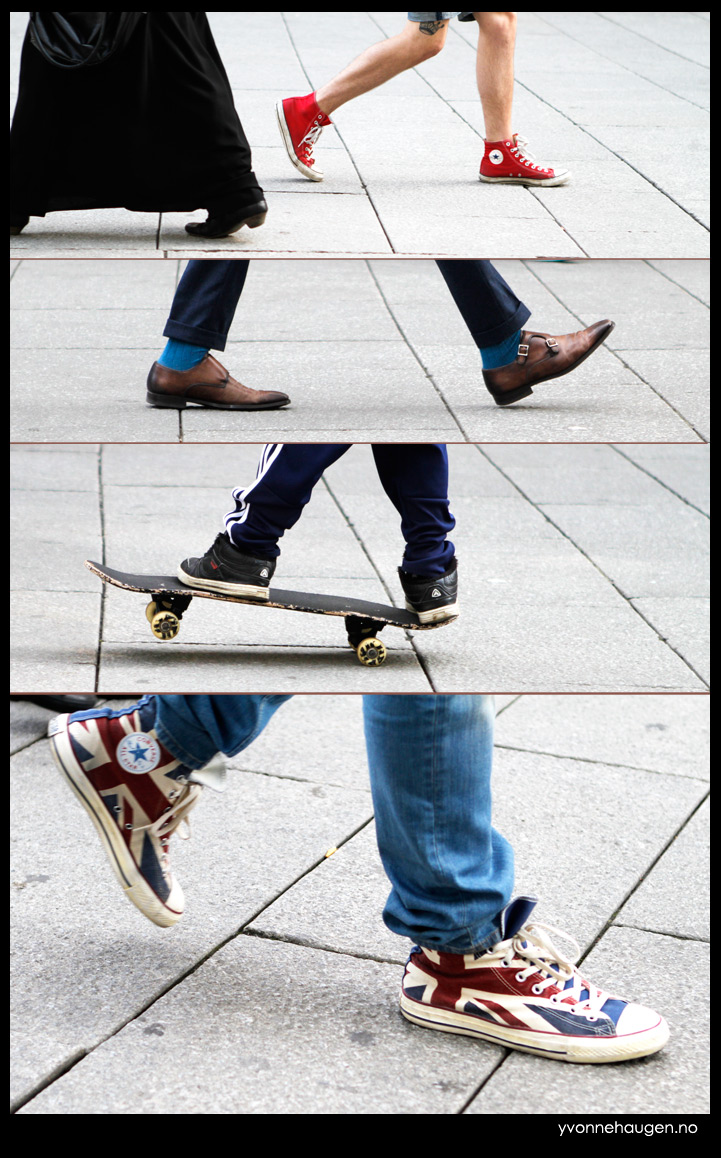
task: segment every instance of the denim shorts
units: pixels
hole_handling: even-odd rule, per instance
[[[460,21],[468,21],[473,19],[473,13],[443,12],[430,13],[422,12],[409,12],[407,15],[409,21],[418,22],[431,22],[451,19],[456,15]]]

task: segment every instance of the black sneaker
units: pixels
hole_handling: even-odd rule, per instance
[[[456,618],[458,614],[457,591],[458,582],[457,571],[457,561],[455,557],[448,572],[442,577],[421,576],[398,569],[401,582],[406,598],[406,609],[416,613],[421,623],[433,623],[448,619]]]
[[[183,561],[177,571],[178,578],[189,586],[230,595],[237,595],[260,600],[268,600],[270,582],[276,566],[276,560],[258,559],[245,554],[232,545],[227,534],[219,533],[211,547],[202,558],[190,558]]]

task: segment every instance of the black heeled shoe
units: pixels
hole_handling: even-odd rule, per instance
[[[246,225],[252,229],[261,226],[265,221],[267,214],[268,206],[264,199],[260,199],[240,209],[220,215],[213,216],[210,214],[205,222],[199,223],[192,222],[185,225],[185,230],[191,235],[208,238],[221,238],[234,233]]]

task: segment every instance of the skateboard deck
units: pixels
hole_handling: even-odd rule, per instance
[[[154,635],[162,641],[173,639],[179,632],[180,620],[194,597],[259,607],[271,607],[302,612],[335,616],[344,618],[349,643],[354,649],[360,662],[368,666],[378,666],[386,660],[387,650],[377,634],[387,625],[410,630],[429,630],[450,624],[455,617],[432,623],[422,624],[415,612],[383,604],[349,597],[292,591],[270,587],[268,601],[193,588],[170,575],[143,575],[122,572],[86,559],[85,566],[104,582],[122,589],[144,593],[154,597],[145,610]]]

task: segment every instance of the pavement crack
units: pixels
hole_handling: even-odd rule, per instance
[[[414,358],[445,407],[449,415],[463,436],[465,442],[471,442],[470,436],[459,419],[456,415],[441,389],[436,382],[432,374],[425,365],[403,328],[388,300],[380,284],[370,261],[366,260],[366,266],[390,318],[407,348]]]
[[[624,602],[654,633],[660,642],[676,655],[701,683],[704,687],[708,688],[708,682],[685,656],[673,645],[638,607],[631,597],[627,596],[615,580],[591,556],[587,551],[544,510],[543,506],[534,501],[511,476],[508,472],[498,465],[485,451],[482,444],[474,444],[478,452],[490,464],[495,467],[498,472],[536,512],[565,539],[606,581]]]
[[[620,449],[618,444],[608,444],[613,451],[622,457],[632,465],[645,474],[675,497],[706,519],[710,519],[710,514],[671,486],[664,480],[654,473],[647,467],[639,463],[626,452]]]

